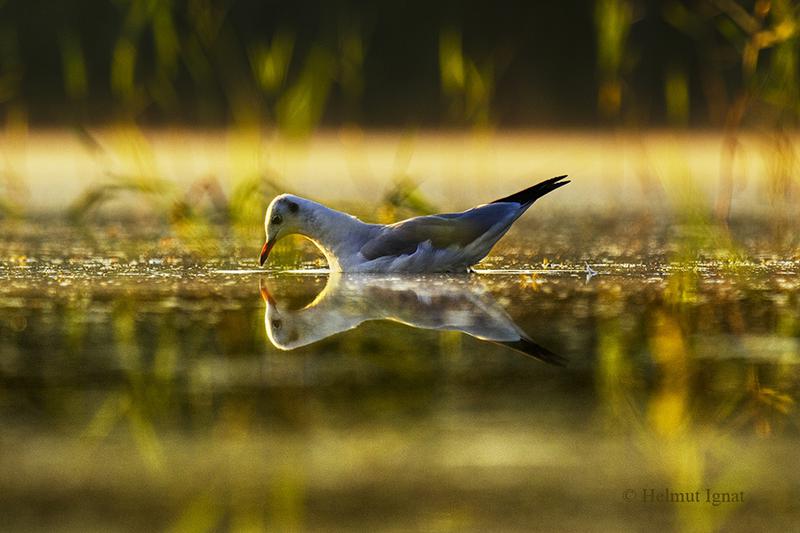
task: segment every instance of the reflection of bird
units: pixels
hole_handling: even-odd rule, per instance
[[[486,256],[494,245],[508,230],[513,223],[540,197],[568,183],[563,175],[545,181],[517,193],[463,212],[414,217],[391,225],[367,224],[352,216],[300,197],[284,194],[274,199],[268,208],[265,219],[266,242],[259,257],[262,266],[275,243],[286,235],[297,234],[306,236],[321,249],[332,271],[356,272],[463,272]]]
[[[423,329],[460,331],[482,340],[504,345],[525,354],[549,363],[563,365],[564,359],[537,344],[525,334],[487,292],[481,283],[474,280],[434,276],[421,279],[332,273],[329,277],[325,288],[305,305],[293,306],[289,298],[279,303],[265,284],[261,283],[261,295],[267,303],[265,314],[265,327],[268,338],[279,349],[290,350],[313,343],[338,333],[352,329],[369,320],[390,320]],[[291,287],[298,288],[297,279],[290,279]]]

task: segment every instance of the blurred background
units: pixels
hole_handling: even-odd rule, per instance
[[[727,220],[732,209],[794,204],[796,159],[793,143],[799,108],[797,4],[788,0],[739,2],[732,0],[664,1],[624,0],[570,1],[555,3],[504,2],[497,6],[481,2],[389,2],[366,5],[343,1],[286,3],[241,0],[26,2],[0,2],[0,101],[3,123],[3,212],[64,210],[71,201],[78,215],[130,190],[138,194],[175,182],[188,201],[210,196],[215,207],[255,223],[257,208],[240,204],[256,189],[265,197],[279,189],[308,194],[413,205],[424,193],[433,204],[470,202],[481,194],[499,194],[552,174],[571,173],[599,195],[573,194],[571,205],[619,203],[620,196],[654,206],[653,195],[671,187],[676,159],[707,198],[717,218]],[[465,180],[454,198],[449,183],[454,174]]]
[[[9,530],[227,531],[240,530],[610,531],[658,527],[678,531],[789,530],[800,522],[800,474],[794,465],[800,431],[800,248],[798,126],[800,115],[800,2],[787,0],[563,0],[555,2],[156,0],[0,0],[0,426],[0,515]],[[265,270],[257,270],[265,207],[280,192],[296,193],[377,222],[474,206],[563,173],[573,182],[536,203],[464,284],[491,296],[533,340],[568,359],[567,368],[549,366],[459,332],[418,329],[392,321],[413,303],[440,318],[453,311],[445,298],[430,298],[431,287],[453,280],[420,278],[421,289],[351,297],[341,308],[369,323],[287,353],[270,344],[260,287],[270,284],[293,313],[325,302],[328,277],[316,248],[301,238],[281,240]],[[642,502],[641,490],[744,493],[724,505]]]
[[[738,2],[733,0],[661,1],[628,0],[568,1],[556,3],[504,2],[497,6],[481,2],[390,2],[363,5],[346,1],[292,3],[242,0],[119,0],[67,2],[2,2],[2,101],[9,115],[36,127],[90,127],[131,119],[147,126],[222,127],[246,121],[295,133],[350,125],[376,129],[489,127],[493,128],[666,127],[722,128],[737,125],[792,128],[797,121],[797,5],[789,0]]]

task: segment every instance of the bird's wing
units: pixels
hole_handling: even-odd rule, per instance
[[[554,365],[565,366],[566,359],[533,341],[479,283],[466,284],[455,282],[439,284],[435,278],[422,283],[418,280],[405,283],[401,280],[386,280],[368,278],[369,285],[360,288],[367,296],[363,301],[374,308],[373,316],[396,321],[417,328],[447,331],[459,331],[483,341],[502,345],[529,356]]]
[[[434,248],[444,249],[453,246],[466,246],[490,231],[498,224],[505,226],[515,219],[520,209],[519,204],[509,203],[493,203],[479,206],[461,213],[453,213],[416,217],[387,226],[376,236],[364,244],[360,251],[366,259],[371,260],[381,257],[406,255],[414,253],[420,244],[430,241]]]

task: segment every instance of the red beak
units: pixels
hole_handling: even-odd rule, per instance
[[[276,242],[273,241],[267,241],[264,245],[261,251],[259,262],[263,266],[269,255],[271,250]]]
[[[264,301],[274,306],[276,305],[275,301],[269,292],[267,285],[261,280],[259,280],[259,287],[261,296]]]

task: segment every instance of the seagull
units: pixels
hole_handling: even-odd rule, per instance
[[[514,194],[462,212],[413,217],[393,224],[386,225],[365,223],[353,216],[330,208],[316,202],[290,194],[283,194],[273,199],[266,212],[264,225],[267,238],[260,255],[260,265],[264,264],[276,242],[287,235],[299,234],[308,238],[321,250],[332,272],[409,273],[446,272],[468,272],[471,266],[483,259],[517,219],[539,198],[569,183],[565,175],[546,180]]]
[[[354,329],[366,321],[385,320],[401,323],[415,328],[444,331],[459,331],[483,341],[501,345],[528,356],[558,366],[565,366],[566,358],[539,345],[520,329],[504,309],[493,299],[484,285],[469,278],[435,275],[416,277],[393,275],[370,275],[330,273],[322,291],[306,300],[305,305],[297,305],[297,289],[304,283],[295,276],[276,278],[267,282],[259,281],[261,295],[266,303],[265,322],[267,337],[276,348],[287,351],[315,343],[338,333]],[[281,289],[280,283],[291,290],[296,298],[276,298],[270,289]]]

